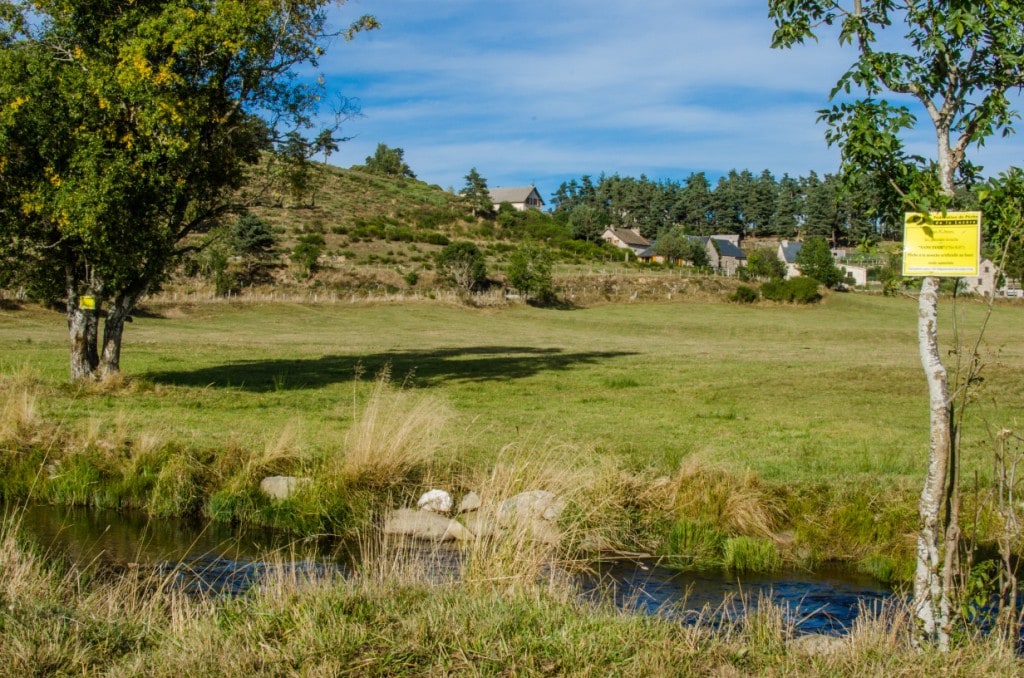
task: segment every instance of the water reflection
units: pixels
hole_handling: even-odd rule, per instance
[[[309,576],[350,575],[360,562],[359,549],[354,543],[325,538],[295,540],[270,530],[233,528],[222,524],[198,524],[182,521],[151,519],[141,513],[47,506],[34,506],[19,510],[24,533],[51,554],[78,564],[122,569],[137,568],[159,572],[190,593],[240,595],[272,573],[299,579]],[[597,566],[595,573],[579,580],[585,597],[592,599],[612,596],[618,606],[641,613],[667,615],[686,623],[727,624],[768,600],[781,608],[798,631],[808,633],[841,633],[848,628],[863,608],[878,608],[892,593],[872,579],[837,570],[809,574],[745,575],[740,579],[723,572],[683,573],[647,563],[621,561]],[[404,549],[402,557],[409,560],[413,568],[442,580],[457,577],[461,559],[457,550],[428,547]]]

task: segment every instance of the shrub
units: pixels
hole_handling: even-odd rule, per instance
[[[511,255],[507,272],[510,284],[528,298],[541,303],[548,303],[554,300],[554,291],[552,279],[552,256],[549,249],[528,244],[524,244]]]
[[[325,241],[323,236],[319,234],[308,234],[300,237],[292,252],[291,258],[293,263],[302,275],[310,275],[315,272],[318,260],[324,250],[325,245]]]
[[[760,297],[759,291],[747,285],[740,285],[733,293],[729,295],[729,300],[738,303],[755,303]]]
[[[760,288],[761,295],[767,300],[783,302],[808,304],[820,301],[822,297],[818,289],[820,284],[816,279],[804,276],[801,276],[787,280],[766,282]]]
[[[452,243],[445,247],[437,256],[437,263],[438,269],[449,282],[468,291],[474,290],[483,286],[487,278],[486,264],[483,255],[474,243],[464,241]]]

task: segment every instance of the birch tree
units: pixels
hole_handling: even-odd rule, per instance
[[[968,151],[994,136],[1011,134],[1017,114],[1009,95],[1024,86],[1024,3],[1004,0],[769,0],[769,14],[774,22],[773,47],[788,48],[827,33],[857,49],[857,58],[830,93],[836,103],[820,115],[828,124],[827,141],[840,147],[845,170],[879,172],[911,211],[926,212],[951,206],[957,174],[970,175],[978,171],[967,159]],[[923,278],[918,309],[919,354],[929,387],[930,437],[927,473],[919,504],[920,519],[914,587],[914,611],[920,623],[920,641],[949,649],[952,592],[959,539],[956,449],[947,372],[941,358],[938,340],[938,277]],[[914,110],[923,111],[934,128],[935,158],[917,157],[907,151],[903,141],[918,122]],[[896,94],[894,102],[877,97]]]

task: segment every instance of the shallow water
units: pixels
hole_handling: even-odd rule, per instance
[[[240,530],[226,525],[151,519],[140,513],[48,506],[32,506],[18,510],[23,532],[53,556],[65,558],[76,564],[121,569],[142,569],[164,573],[185,590],[193,593],[241,595],[275,568],[285,567],[294,575],[336,573],[345,577],[359,565],[359,548],[354,543],[326,538],[296,540],[267,529]],[[649,614],[664,614],[687,623],[729,623],[768,600],[781,608],[800,633],[843,633],[862,610],[876,608],[893,595],[888,588],[867,577],[840,570],[736,576],[721,572],[680,572],[643,561],[619,561],[595,564],[595,573],[579,579],[584,596],[591,599],[609,596],[622,608]],[[458,572],[459,558],[455,549],[427,547],[402,551],[406,558],[423,558],[423,567],[443,570],[441,578]]]

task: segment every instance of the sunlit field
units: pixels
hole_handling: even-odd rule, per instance
[[[915,300],[835,293],[819,306],[745,306],[721,303],[677,302],[609,305],[570,311],[515,306],[485,310],[430,302],[396,304],[238,305],[224,303],[146,306],[126,331],[122,365],[129,386],[118,390],[67,385],[64,316],[32,307],[0,311],[0,363],[4,375],[37,380],[46,393],[38,405],[43,417],[70,429],[116,426],[211,447],[227,444],[260,447],[287,428],[304,448],[326,451],[337,445],[358,405],[382,370],[390,371],[392,383],[429,391],[453,409],[441,455],[460,465],[486,465],[507,445],[557,449],[578,457],[611,456],[631,468],[670,473],[688,458],[734,470],[750,469],[770,482],[897,482],[922,478],[927,450],[927,392],[918,357]],[[985,472],[990,428],[1017,425],[1024,368],[1024,306],[997,304],[980,344],[985,379],[972,399],[963,435],[966,463]],[[976,342],[986,308],[978,302],[941,303],[943,345],[951,370],[956,367],[954,326],[962,344]]]

